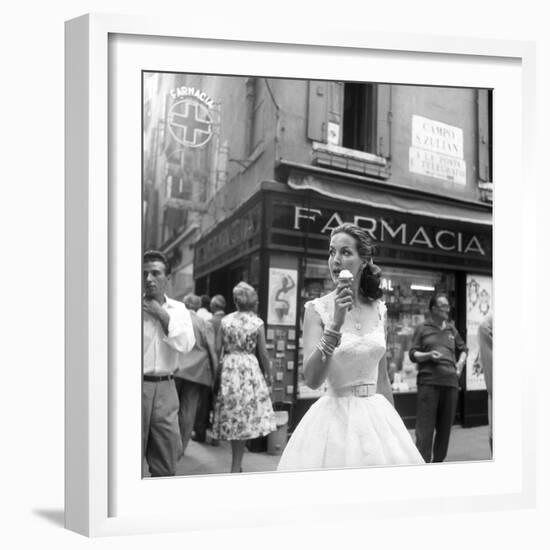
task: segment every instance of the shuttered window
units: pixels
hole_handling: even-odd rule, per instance
[[[364,152],[388,159],[391,153],[390,145],[391,127],[391,86],[367,83],[343,82],[309,81],[308,119],[307,134],[309,139],[318,142],[343,147],[347,149]]]

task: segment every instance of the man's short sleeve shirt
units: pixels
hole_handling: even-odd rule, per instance
[[[429,320],[416,328],[409,353],[410,360],[418,364],[417,384],[426,384],[458,387],[458,379],[456,367],[457,354],[468,351],[461,336],[453,325],[448,324],[443,328],[439,327]],[[414,357],[414,351],[425,352],[435,351],[441,352],[441,358],[436,361],[430,360],[418,363]]]

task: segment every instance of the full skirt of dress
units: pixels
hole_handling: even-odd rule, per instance
[[[284,451],[278,466],[277,470],[292,470],[420,464],[424,462],[400,416],[387,399],[380,394],[376,394],[370,397],[341,397],[323,396],[312,405],[295,430]]]
[[[276,430],[275,417],[267,385],[256,358],[253,354],[241,352],[233,352],[224,356],[223,360],[219,390],[215,398],[212,430],[215,438],[226,440],[246,440],[264,436]]]

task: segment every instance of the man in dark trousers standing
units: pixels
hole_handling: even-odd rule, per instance
[[[209,426],[210,415],[214,405],[214,392],[213,388],[202,387],[201,391],[201,395],[197,412],[192,439],[198,442],[205,442],[207,430]],[[224,297],[218,294],[213,297],[210,302],[210,309],[212,316],[208,322],[213,332],[213,336],[216,346],[219,346],[218,338],[218,334],[220,330],[222,318],[225,316],[226,302]],[[212,438],[211,443],[214,447],[218,445],[218,440]],[[219,359],[221,349],[216,348],[216,353]]]
[[[461,336],[449,319],[450,308],[447,296],[443,294],[435,294],[429,302],[430,317],[427,321],[416,327],[409,353],[411,361],[418,363],[417,390],[416,445],[426,462],[442,462],[446,456],[458,398],[458,380],[466,362],[467,349]]]
[[[196,314],[201,302],[200,298],[194,294],[189,294],[184,299],[184,303],[190,312],[195,339],[195,345],[189,353],[180,355],[177,369],[175,373],[176,386],[179,398],[179,425],[184,452],[191,436],[201,396],[206,392],[210,391],[215,379],[217,364],[213,331],[210,325]]]

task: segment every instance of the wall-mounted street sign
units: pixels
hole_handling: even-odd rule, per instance
[[[413,115],[412,120],[412,140],[409,152],[409,168],[411,172],[463,185],[466,185],[466,163],[464,159],[463,130],[458,127],[448,125],[439,121],[431,120],[421,116]]]
[[[173,138],[179,143],[187,147],[197,148],[206,145],[212,137],[213,133],[213,121],[210,109],[214,104],[212,99],[205,93],[192,87],[183,86],[170,92],[170,96],[176,100],[170,108],[167,117],[168,128]]]

